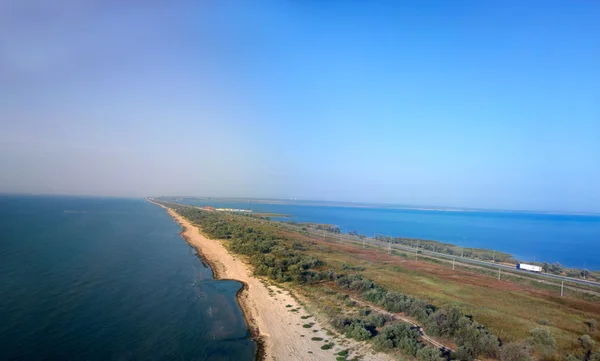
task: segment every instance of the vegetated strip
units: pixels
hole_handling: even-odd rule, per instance
[[[465,315],[457,307],[447,306],[439,308],[424,301],[398,292],[391,292],[359,274],[338,273],[333,269],[326,269],[321,261],[304,253],[306,245],[298,241],[282,238],[273,230],[247,217],[230,214],[224,215],[181,205],[168,204],[182,216],[201,226],[203,231],[213,238],[229,240],[228,247],[232,252],[248,256],[250,262],[255,268],[255,274],[265,276],[279,282],[291,282],[299,285],[324,282],[332,282],[341,289],[349,289],[358,292],[362,298],[381,306],[389,312],[398,313],[402,312],[418,320],[422,323],[429,334],[451,338],[458,346],[455,356],[463,360],[473,360],[476,356],[497,357],[500,351],[499,340],[481,325]],[[421,342],[419,330],[406,323],[376,324],[368,320],[364,317],[335,319],[330,321],[336,328],[342,331],[349,337],[359,340],[372,340],[374,349],[380,351],[400,350],[414,357],[421,353],[433,352]]]

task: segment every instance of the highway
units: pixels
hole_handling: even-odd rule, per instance
[[[516,266],[497,263],[475,259],[456,256],[423,249],[418,249],[419,255],[423,255],[450,260],[455,260],[456,262],[477,265],[495,269],[499,268],[507,272],[524,276],[537,277],[558,281],[570,282],[576,284],[588,286],[596,288],[600,288],[600,282],[593,281],[546,273],[538,273],[517,269]],[[394,250],[399,250],[414,254],[416,248],[398,244],[390,244],[371,238],[364,240],[357,237],[346,234],[336,234],[323,231],[316,231],[311,229],[303,230],[301,226],[291,224],[286,222],[274,221],[269,222],[275,222],[290,230],[301,233],[306,232],[315,237],[335,239],[341,242],[351,242],[358,245],[368,244],[370,246],[376,246],[386,251],[390,247]]]
[[[499,268],[505,271],[526,276],[535,276],[555,280],[574,283],[593,287],[600,288],[600,283],[592,281],[564,276],[547,273],[538,273],[516,269],[516,266],[502,264],[486,261],[456,256],[423,249],[419,249],[419,256],[424,255],[451,260],[453,259],[461,263],[467,263],[497,269]],[[355,244],[362,245],[364,241],[356,237],[344,234],[336,234],[311,230],[306,230],[310,234],[322,238],[336,239],[342,242],[351,242]],[[391,245],[391,249],[405,251],[405,252],[415,254],[415,248],[398,244],[389,244],[386,242],[379,241],[372,238],[366,238],[365,243],[371,246],[377,246],[382,249],[387,250]],[[287,227],[296,231],[301,231],[301,227],[286,224]]]
[[[420,254],[433,256],[438,258],[453,259],[465,263],[475,264],[498,269],[498,268],[515,273],[527,275],[533,275],[557,280],[570,282],[600,288],[600,283],[592,281],[547,273],[537,273],[524,270],[518,270],[515,266],[496,263],[480,260],[461,257],[420,249],[419,250]],[[415,252],[415,248],[394,244],[392,244],[392,249],[396,249]],[[383,242],[376,241],[380,247],[387,247],[387,245]]]

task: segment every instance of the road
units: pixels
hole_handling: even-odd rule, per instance
[[[466,263],[497,269],[499,268],[505,271],[526,276],[532,276],[584,285],[596,288],[600,288],[600,283],[588,280],[569,277],[547,273],[536,273],[524,270],[518,270],[515,266],[468,258],[455,256],[422,249],[418,249],[420,255],[426,255],[451,260],[455,259],[457,262]],[[340,240],[342,242],[351,242],[355,244],[362,245],[364,241],[357,237],[341,234],[335,234],[308,230],[307,232],[315,236],[323,238],[323,237]],[[386,250],[390,247],[393,250],[399,250],[414,253],[416,248],[398,244],[390,244],[370,238],[368,238],[365,243],[372,246],[374,245]],[[290,225],[285,226],[296,231],[301,231],[301,227]]]
[[[461,263],[466,263],[495,269],[499,268],[510,273],[517,274],[524,276],[532,276],[578,284],[600,289],[600,283],[598,282],[547,273],[536,273],[524,270],[519,270],[514,266],[475,259],[456,256],[422,249],[418,249],[419,255],[424,255],[451,260],[455,260]],[[364,241],[356,237],[345,234],[335,234],[322,231],[308,230],[304,231],[301,226],[293,225],[285,222],[271,221],[278,223],[291,230],[298,232],[306,232],[314,236],[322,238],[330,238],[339,240],[342,242],[351,242],[355,244],[362,245]],[[394,250],[401,250],[411,253],[415,253],[416,248],[398,244],[389,244],[385,242],[378,241],[372,238],[368,238],[367,242],[370,246],[374,245],[386,250],[390,247]],[[200,207],[193,207],[200,209]]]
[[[588,280],[580,279],[547,273],[534,273],[529,271],[516,269],[515,266],[468,258],[463,258],[427,250],[419,249],[420,254],[434,256],[439,258],[454,259],[459,260],[463,263],[469,263],[498,269],[499,268],[509,271],[512,273],[518,273],[528,275],[533,275],[541,277],[580,284],[600,288],[600,283]],[[402,245],[392,244],[392,249],[414,252],[416,248],[409,247]],[[387,245],[383,242],[376,241],[381,247],[387,247]]]

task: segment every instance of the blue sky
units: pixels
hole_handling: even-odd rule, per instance
[[[28,192],[134,196],[174,194],[289,198],[491,208],[600,212],[600,21],[600,4],[594,1],[259,1],[178,1],[174,2],[62,1],[55,4],[33,0],[1,2],[0,8],[0,192]]]

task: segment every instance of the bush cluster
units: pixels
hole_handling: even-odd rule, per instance
[[[424,325],[425,330],[432,335],[443,336],[451,339],[459,346],[455,356],[461,360],[469,361],[478,356],[493,358],[498,357],[500,349],[498,338],[470,317],[464,314],[461,310],[454,306],[448,306],[437,308],[423,300],[397,292],[389,291],[357,273],[350,275],[338,275],[335,283],[340,287],[354,290],[360,292],[363,298],[380,306],[390,312],[397,313],[401,312],[416,319]],[[378,347],[391,344],[389,342],[378,340]],[[403,351],[414,351],[411,347]]]
[[[417,354],[424,346],[420,339],[420,333],[418,329],[412,327],[408,324],[404,323],[395,323],[383,327],[378,335],[373,339],[373,348],[377,351],[385,351],[393,349],[400,349],[405,353],[413,357],[417,356]]]
[[[263,275],[280,282],[311,283],[321,281],[334,281],[338,288],[356,291],[365,299],[379,305],[389,312],[397,313],[402,312],[420,321],[429,333],[450,338],[459,346],[457,352],[461,360],[470,360],[477,356],[497,357],[499,353],[499,342],[497,338],[455,307],[447,307],[437,308],[423,300],[397,292],[388,291],[367,278],[357,273],[349,274],[339,274],[333,269],[317,271],[323,266],[319,260],[304,253],[304,244],[281,237],[274,232],[269,232],[250,226],[243,220],[232,222],[236,216],[226,216],[211,212],[202,211],[192,207],[170,205],[181,215],[202,227],[203,231],[213,238],[228,239],[230,251],[248,256],[258,275]],[[381,314],[367,314],[354,319],[339,319],[333,321],[334,326],[351,338],[362,340],[373,338],[374,347],[379,350],[398,348],[415,357],[424,346],[420,341],[420,332],[403,323],[386,325],[387,321]],[[428,351],[422,351],[421,358],[432,353]],[[353,268],[345,266],[346,270]]]
[[[358,311],[358,316],[353,318],[349,317],[333,317],[330,321],[333,327],[344,334],[348,337],[361,341],[370,339],[377,334],[377,329],[385,325],[390,319],[390,318],[376,312],[374,313],[367,309],[362,309]]]
[[[322,275],[312,269],[319,266],[321,262],[315,258],[303,254],[304,245],[299,242],[292,242],[279,238],[275,234],[251,227],[239,222],[228,222],[219,215],[214,213],[202,211],[189,207],[176,207],[176,211],[193,222],[200,225],[204,231],[214,238],[223,239],[228,239],[230,250],[238,254],[249,256],[250,262],[255,268],[255,274],[265,276],[280,282],[310,283],[320,281]]]

